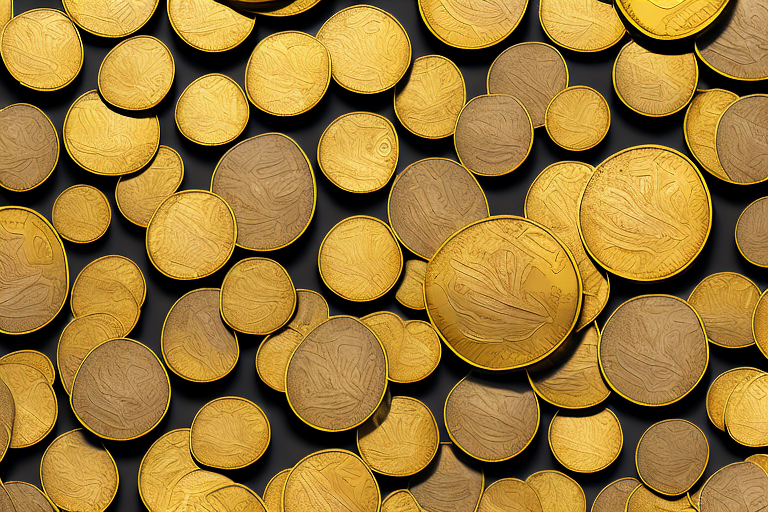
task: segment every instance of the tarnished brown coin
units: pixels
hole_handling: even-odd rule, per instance
[[[176,105],[175,116],[177,126],[182,135],[193,142],[206,146],[214,146],[226,144],[237,138],[246,128],[250,113],[248,101],[244,92],[234,80],[222,74],[212,73],[201,77],[190,83],[180,96]]]
[[[626,506],[627,501],[633,490],[642,484],[637,479],[630,477],[626,477],[612,482],[602,489],[595,499],[590,512],[621,512]]]
[[[424,512],[424,510],[418,503],[413,495],[406,489],[402,489],[391,492],[387,497],[382,500],[381,508],[381,512]]]
[[[728,4],[730,0],[710,0],[702,3],[695,0],[675,0],[669,1],[617,0],[616,7],[633,27],[643,35],[658,40],[676,40],[690,37],[704,30],[710,25],[715,22]]]
[[[9,363],[0,365],[0,378],[10,391],[15,409],[11,433],[10,448],[23,448],[31,446],[42,440],[52,431],[58,416],[58,402],[55,394],[45,375],[35,368],[24,364]]]
[[[645,486],[639,485],[633,491],[627,500],[625,507],[625,512],[656,512],[660,511],[669,512],[694,512],[695,508],[690,505],[687,496],[672,498],[661,497],[648,489]]]
[[[200,469],[185,474],[181,477],[173,488],[169,500],[170,504],[168,510],[197,510],[211,507],[212,497],[215,492],[226,487],[235,484],[231,479],[221,474]]]
[[[625,27],[613,6],[599,0],[541,0],[539,4],[539,21],[545,33],[556,44],[562,47],[579,52],[595,52],[607,49],[618,43],[626,33]]]
[[[232,49],[244,41],[251,32],[255,25],[255,17],[245,15],[214,0],[168,0],[167,5],[168,17],[172,27],[182,40],[194,48],[208,52],[220,52]]]
[[[105,234],[110,224],[112,215],[109,203],[105,195],[98,189],[89,185],[77,184],[63,191],[54,202],[52,213],[52,223],[61,237],[69,241],[77,243],[89,243],[95,241]]]
[[[564,149],[572,151],[583,151],[592,148],[601,142],[606,136],[610,127],[611,119],[610,109],[606,100],[597,90],[586,86],[573,86],[565,89],[556,95],[549,104],[545,113],[545,128],[553,142]]]
[[[178,482],[186,475],[199,469],[191,455],[190,448],[190,428],[171,430],[159,437],[150,447],[142,459],[138,472],[138,490],[143,503],[150,512],[165,512],[171,505],[172,492]]]
[[[702,489],[700,497],[700,512],[756,512],[768,508],[768,475],[756,464],[749,462],[738,462],[721,468],[709,478]]]
[[[761,295],[753,313],[752,326],[753,336],[758,347],[763,354],[768,358],[768,290]]]
[[[14,503],[9,494],[4,484],[0,481],[0,508],[5,512],[17,512]]]
[[[426,470],[411,478],[408,488],[420,506],[429,511],[436,512],[460,512],[477,509],[483,492],[485,480],[481,465],[469,459],[450,443],[441,443],[438,451],[431,464]]]
[[[737,94],[721,89],[699,90],[689,105],[685,117],[683,125],[686,142],[692,154],[705,170],[717,177],[729,182],[734,181],[728,174],[723,167],[718,156],[716,148],[716,134],[718,121],[723,113],[731,103],[738,99]]]
[[[768,375],[762,371],[761,375],[740,382],[734,389],[727,402],[725,412],[725,423],[728,434],[738,443],[749,447],[761,447],[768,446],[768,424],[765,420],[768,410]]]
[[[282,512],[283,492],[284,486],[291,470],[290,468],[281,471],[271,478],[267,484],[263,493],[262,496],[264,504],[268,512]]]
[[[81,29],[98,36],[115,38],[124,37],[135,32],[145,25],[156,10],[159,0],[63,0],[62,4],[67,14]]]
[[[722,431],[726,431],[725,420],[725,414],[726,406],[730,397],[737,385],[744,381],[750,380],[764,373],[756,368],[743,367],[731,369],[719,375],[712,383],[707,393],[706,402],[706,407],[708,416],[713,425]]]
[[[768,180],[768,171],[764,163],[768,157],[768,98],[768,94],[755,94],[739,98],[730,104],[721,115],[717,123],[715,144],[717,156],[724,171],[731,181],[741,184],[753,184]]]
[[[478,3],[459,0],[419,0],[418,4],[422,19],[433,34],[444,43],[457,48],[468,49],[479,49],[497,44],[511,34],[521,21],[528,4],[528,0],[491,0]]]
[[[542,505],[537,493],[530,484],[515,478],[503,478],[488,486],[483,493],[477,512],[543,512]]]
[[[0,365],[9,363],[26,365],[36,369],[45,376],[48,383],[53,386],[55,382],[55,369],[52,362],[46,355],[41,352],[33,350],[20,350],[8,353],[0,358]]]
[[[538,472],[531,475],[526,479],[526,483],[533,487],[540,499],[544,512],[586,512],[586,498],[583,490],[577,482],[568,476],[558,471],[547,470]]]
[[[43,111],[30,104],[18,103],[0,109],[0,187],[17,192],[30,190],[41,184],[52,174],[58,162],[60,147],[57,131],[52,122]],[[0,28],[4,25],[0,20]]]
[[[396,291],[395,299],[402,305],[411,309],[422,310],[426,308],[424,300],[424,282],[426,275],[427,262],[422,260],[412,259],[405,262],[402,279]]]
[[[598,413],[584,416],[570,413],[562,414],[558,411],[551,421],[548,432],[549,445],[554,456],[568,470],[581,473],[593,473],[604,469],[614,462],[620,454],[623,446],[623,432],[619,420],[611,410],[607,408]]]
[[[11,482],[5,482],[4,485],[17,511],[36,512],[58,512],[58,509],[40,489],[33,485],[25,482],[15,481]]]
[[[768,267],[768,197],[763,197],[755,201],[746,207],[741,214],[737,222],[735,234],[737,247],[741,253],[750,263],[762,267]]]

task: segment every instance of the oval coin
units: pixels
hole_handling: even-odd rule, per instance
[[[0,365],[0,378],[5,384],[12,395],[15,408],[12,432],[9,448],[24,448],[34,445],[46,437],[52,430],[55,425],[58,415],[58,403],[53,389],[45,375],[35,368],[24,364],[7,363]]]
[[[402,279],[396,291],[396,300],[402,305],[411,309],[420,310],[424,310],[426,307],[424,300],[424,282],[426,275],[427,262],[422,260],[412,259],[405,262]]]
[[[159,2],[158,0],[62,0],[63,6],[67,14],[81,29],[98,36],[114,38],[124,37],[135,32],[147,23],[155,11]]]
[[[426,510],[437,512],[460,512],[470,510],[477,510],[483,492],[485,479],[481,466],[465,456],[450,443],[441,443],[438,451],[431,464],[426,470],[411,478],[409,482],[408,489],[420,505]]]
[[[768,475],[757,465],[750,462],[739,462],[725,466],[712,475],[707,481],[702,489],[700,497],[700,512],[722,512],[724,508],[729,512],[756,512],[768,505]]]
[[[730,0],[715,0],[703,3],[693,0],[652,1],[648,2],[640,0],[617,0],[616,7],[635,29],[644,35],[657,40],[675,40],[687,38],[705,30],[708,26],[715,22],[728,4]]]
[[[477,512],[541,512],[544,510],[538,495],[531,485],[518,479],[512,478],[503,478],[488,486],[483,493]]]
[[[546,470],[548,471],[540,471],[529,476],[526,481],[536,492],[540,499],[544,511],[551,512],[586,512],[586,500],[583,489],[577,482],[568,476],[558,471]]]
[[[168,17],[172,27],[179,37],[185,42],[196,49],[208,52],[220,52],[232,49],[244,41],[248,37],[255,25],[255,20],[253,16],[247,16],[214,0],[168,0],[167,5]]]
[[[199,469],[191,455],[190,448],[190,429],[186,428],[169,431],[158,438],[150,447],[142,459],[138,472],[138,489],[142,502],[150,512],[164,512],[171,504],[172,492],[178,482],[186,475]]]
[[[733,182],[741,184],[750,184],[763,182],[768,180],[768,170],[763,163],[768,157],[768,94],[754,94],[739,98],[727,106],[717,122],[715,144],[717,156],[726,174]]]
[[[564,48],[579,52],[598,52],[614,46],[622,39],[626,31],[614,7],[599,0],[541,0],[539,6],[539,21],[545,33],[556,44]]]
[[[725,411],[729,398],[735,389],[741,382],[750,380],[764,373],[755,368],[742,367],[731,369],[717,376],[709,387],[706,398],[706,407],[708,416],[713,425],[722,431],[726,431],[725,420]]]
[[[105,195],[98,189],[89,185],[77,184],[63,191],[54,202],[52,214],[52,223],[61,237],[75,243],[89,243],[97,240],[105,234],[110,225],[112,213],[109,203]]]
[[[43,111],[32,105],[23,103],[17,103],[0,109],[0,186],[9,190],[18,192],[31,190],[41,184],[52,174],[58,162],[60,150],[59,138],[56,129],[51,121]],[[0,27],[4,26],[0,20]]]
[[[214,146],[226,144],[237,138],[246,128],[250,114],[250,110],[245,93],[233,79],[222,74],[212,73],[201,77],[190,83],[180,96],[176,105],[175,116],[177,126],[182,135],[193,142],[206,146]]]
[[[545,113],[545,128],[550,137],[558,146],[571,151],[583,151],[592,148],[601,142],[607,134],[610,127],[611,120],[610,109],[604,97],[593,88],[585,86],[573,86],[565,89],[558,93],[549,104]]]
[[[716,148],[716,135],[718,121],[729,105],[740,97],[734,93],[721,89],[699,90],[689,105],[685,117],[683,126],[686,142],[692,154],[705,170],[717,177],[729,182],[735,181],[728,174],[723,167],[718,156]]]
[[[760,267],[768,267],[768,197],[763,197],[755,201],[746,207],[741,214],[737,222],[735,234],[737,247],[744,258],[751,263]]]
[[[627,500],[631,494],[641,484],[637,479],[630,477],[626,477],[615,481],[604,487],[596,497],[591,508],[591,512],[614,512],[619,511],[626,507]]]
[[[551,450],[556,459],[568,470],[581,473],[593,473],[604,469],[614,462],[620,454],[623,446],[623,432],[619,420],[611,410],[607,408],[598,413],[586,416],[580,416],[556,413],[549,426],[548,437]]]
[[[470,3],[459,0],[419,0],[418,4],[422,19],[431,32],[439,39],[450,46],[463,49],[480,49],[499,43],[513,32],[520,22],[528,5],[528,0],[492,0],[479,3]]]

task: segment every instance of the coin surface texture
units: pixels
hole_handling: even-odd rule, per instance
[[[220,490],[235,484],[231,479],[221,474],[205,470],[198,469],[182,476],[173,488],[170,497],[170,510],[177,509],[199,509],[210,508],[212,503],[216,503],[215,493]],[[222,504],[220,508],[227,509],[226,505]],[[247,507],[243,510],[254,510]],[[262,512],[257,509],[253,512]]]
[[[0,364],[6,364],[10,363],[30,366],[36,369],[45,376],[48,383],[52,386],[55,384],[55,369],[52,362],[46,355],[41,352],[33,350],[20,350],[8,353],[0,358]]]
[[[536,492],[530,484],[515,478],[503,478],[488,486],[483,493],[477,512],[542,512],[543,510],[540,500]]]
[[[55,127],[45,113],[33,105],[22,103],[17,103],[0,109],[0,186],[9,190],[18,192],[31,190],[45,181],[52,173],[58,162],[60,148],[58,135]],[[0,20],[0,28],[4,24]]]
[[[672,498],[658,496],[644,486],[639,485],[633,491],[627,500],[625,507],[625,512],[654,512],[658,511],[673,512],[694,512],[696,509],[691,506],[687,496]]]
[[[81,29],[98,36],[115,38],[124,37],[135,32],[145,25],[155,11],[159,2],[158,0],[63,0],[62,4],[67,14]]]
[[[599,0],[541,0],[539,6],[539,18],[542,28],[550,39],[556,44],[567,49],[579,52],[595,52],[604,50],[618,43],[623,37],[626,31],[616,11],[611,5]]]
[[[547,470],[549,471],[540,471],[531,475],[526,479],[526,483],[533,487],[540,499],[544,512],[586,512],[586,499],[583,490],[579,484],[568,476],[558,471]]]
[[[725,423],[728,434],[738,443],[749,447],[761,447],[768,446],[768,425],[764,419],[768,413],[768,374],[762,373],[761,375],[742,381],[737,385],[727,401],[725,413]]]
[[[291,469],[290,468],[281,471],[269,480],[262,495],[264,504],[268,512],[278,512],[282,511],[283,490],[286,481],[290,473]]]
[[[433,34],[444,43],[457,48],[468,49],[478,49],[488,47],[498,43],[511,34],[521,21],[528,4],[528,0],[492,0],[476,3],[459,0],[419,0],[418,4],[422,19]]]
[[[248,122],[250,111],[245,93],[233,79],[221,74],[213,73],[201,77],[192,82],[181,94],[176,105],[175,118],[178,129],[186,138],[198,144],[209,146],[221,145],[231,142],[243,132]]]
[[[57,364],[61,382],[65,390],[69,395],[76,372],[85,356],[94,348],[105,341],[119,337],[124,335],[124,327],[118,319],[108,313],[94,313],[75,318],[65,327],[59,339],[57,350]]]
[[[556,413],[549,426],[548,437],[551,450],[556,459],[568,470],[581,473],[594,473],[607,467],[617,459],[621,452],[623,445],[623,432],[619,420],[611,410],[607,408],[595,414],[583,416],[579,415]]]
[[[737,246],[742,255],[752,264],[762,267],[768,267],[768,197],[763,197],[755,201],[746,207],[739,217],[736,228],[735,234]]]
[[[167,5],[168,17],[174,30],[184,42],[197,49],[208,52],[220,52],[232,49],[244,41],[251,32],[255,25],[255,20],[253,16],[246,16],[214,0],[168,0]]]
[[[23,482],[5,482],[4,485],[14,504],[17,510],[24,510],[30,512],[58,512],[57,508],[43,492],[35,486],[31,484]]]
[[[387,497],[382,500],[381,508],[381,512],[424,512],[424,510],[418,503],[413,495],[406,489],[402,489],[391,492]]]
[[[0,380],[0,428],[1,435],[5,437],[0,448],[0,455],[4,455],[9,447],[16,413],[14,397],[12,392],[6,384]],[[0,456],[0,461],[3,459]]]
[[[754,94],[739,98],[728,106],[719,119],[716,130],[716,146],[717,156],[726,174],[734,183],[749,184],[761,182],[768,180],[768,170],[763,163],[768,157],[768,100],[768,94]]]
[[[58,403],[53,389],[45,375],[35,368],[24,364],[9,363],[0,365],[0,379],[4,382],[11,394],[15,408],[9,448],[23,448],[31,446],[39,442],[52,431],[58,416]]]
[[[2,0],[0,3],[0,27],[4,27],[4,26],[13,16],[13,0]]]
[[[164,512],[171,504],[171,498],[172,492],[178,482],[186,475],[199,469],[190,452],[190,428],[171,430],[159,437],[148,449],[141,462],[138,472],[138,490],[143,503],[150,512]]]
[[[284,2],[270,5],[271,0],[265,0],[261,2],[258,0],[231,0],[230,3],[239,5],[242,7],[250,6],[250,11],[266,16],[281,17],[293,16],[305,12],[319,3],[320,0],[290,0],[287,4]]]
[[[760,466],[768,474],[768,455],[764,454],[757,454],[749,456],[744,460],[751,462]]]
[[[763,292],[755,308],[752,321],[753,336],[758,347],[762,353],[768,357],[768,293]]]
[[[735,180],[724,170],[717,153],[716,146],[716,134],[718,121],[729,105],[740,97],[734,93],[721,89],[699,90],[689,105],[683,124],[686,142],[692,154],[705,170],[719,178],[730,182]]]
[[[424,282],[426,275],[427,262],[422,260],[412,259],[405,262],[403,273],[403,277],[396,291],[396,300],[402,305],[411,309],[424,310],[426,306],[424,299]]]
[[[450,443],[441,443],[438,452],[429,467],[423,472],[413,477],[409,482],[408,489],[415,498],[420,506],[429,511],[438,512],[459,512],[477,509],[484,489],[484,475],[480,465],[469,459]]]
[[[621,511],[626,505],[628,499],[634,489],[641,485],[641,484],[636,478],[628,477],[614,481],[601,490],[595,499],[590,512],[612,512]]]
[[[565,89],[556,95],[548,105],[545,115],[545,124],[546,130],[550,137],[558,146],[571,151],[581,151],[590,149],[600,143],[606,136],[610,127],[611,120],[610,109],[604,97],[593,88],[585,86],[573,86]]]
[[[700,499],[700,512],[721,512],[725,510],[729,512],[755,512],[768,507],[768,475],[758,466],[750,462],[738,462],[724,467],[711,476],[702,489]]]
[[[61,237],[69,241],[77,243],[89,243],[98,239],[106,233],[111,221],[111,209],[105,195],[98,189],[90,185],[78,184],[63,191],[54,202],[52,214],[52,223]]]
[[[719,375],[711,384],[707,394],[706,401],[707,414],[713,425],[720,430],[725,431],[725,410],[730,397],[737,385],[744,381],[760,376],[763,372],[755,368],[743,367],[731,369]]]
[[[616,7],[634,28],[646,36],[654,39],[665,40],[683,39],[694,35],[704,30],[716,20],[728,4],[730,0],[716,0],[705,2],[699,2],[695,0],[650,1],[634,0],[617,0]]]

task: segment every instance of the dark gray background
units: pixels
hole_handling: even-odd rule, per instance
[[[286,266],[297,288],[308,288],[321,292],[331,305],[331,313],[361,315],[384,309],[395,311],[405,319],[426,319],[426,315],[401,308],[391,293],[373,303],[353,304],[334,296],[321,282],[317,268],[317,252],[323,236],[337,222],[351,215],[367,214],[386,220],[386,201],[389,187],[373,194],[356,195],[340,191],[325,178],[316,165],[316,146],[323,129],[339,115],[356,110],[375,111],[388,117],[397,128],[400,139],[399,171],[420,158],[442,156],[456,159],[451,138],[433,142],[410,135],[394,117],[392,91],[370,96],[350,93],[332,82],[324,99],[312,111],[294,118],[274,118],[252,107],[248,129],[236,142],[261,133],[278,130],[294,138],[311,158],[319,192],[315,217],[305,234],[289,248],[266,254]],[[110,512],[143,511],[137,488],[137,472],[142,456],[159,434],[190,425],[196,411],[211,398],[237,394],[251,399],[264,409],[272,426],[272,443],[264,456],[253,466],[226,474],[261,494],[269,478],[316,450],[338,446],[355,451],[355,433],[321,433],[305,425],[293,415],[284,397],[260,382],[253,365],[260,337],[240,335],[241,361],[230,375],[215,383],[191,384],[171,374],[172,398],[168,415],[151,433],[133,442],[104,442],[120,466],[120,487]],[[492,214],[523,214],[523,200],[530,183],[545,166],[560,160],[577,159],[596,164],[620,149],[639,144],[664,144],[687,153],[682,128],[684,112],[655,120],[633,113],[618,100],[611,83],[611,67],[621,44],[594,56],[562,50],[570,70],[570,85],[584,84],[594,87],[606,97],[612,110],[612,125],[606,140],[592,150],[580,154],[563,151],[549,140],[543,128],[536,130],[532,153],[522,166],[507,177],[478,178],[487,195]],[[233,262],[255,254],[238,248],[227,266],[209,278],[191,282],[177,282],[161,275],[149,262],[144,246],[144,230],[123,219],[113,200],[117,178],[95,176],[79,168],[68,156],[63,147],[57,170],[43,185],[26,194],[0,190],[0,205],[22,205],[36,209],[49,219],[53,202],[59,193],[76,182],[98,186],[109,198],[113,213],[111,227],[103,238],[86,246],[65,242],[72,281],[86,264],[102,255],[121,254],[133,259],[145,273],[149,292],[138,324],[130,335],[160,353],[161,325],[171,305],[185,292],[202,287],[217,287]],[[348,0],[325,0],[305,14],[282,19],[259,16],[252,35],[236,49],[222,54],[206,54],[188,46],[172,31],[163,0],[150,22],[137,33],[157,35],[170,47],[176,62],[176,81],[169,95],[156,109],[162,128],[161,143],[179,150],[186,166],[182,189],[208,189],[215,163],[232,144],[215,148],[201,147],[182,138],[172,117],[177,97],[191,81],[204,74],[221,71],[243,85],[246,62],[257,42],[272,32],[293,29],[315,34],[323,22],[335,12],[356,2]],[[712,379],[729,368],[748,365],[768,370],[768,362],[755,347],[733,350],[711,346],[711,364],[700,386],[679,403],[658,409],[637,407],[613,394],[606,403],[620,418],[624,432],[624,450],[616,463],[594,475],[571,474],[585,489],[589,505],[603,486],[623,476],[636,476],[633,457],[636,443],[646,428],[659,419],[681,417],[694,421],[707,435],[712,450],[707,474],[756,452],[740,447],[707,421],[704,399]],[[599,320],[600,326],[615,307],[634,295],[663,292],[686,298],[695,285],[710,273],[727,270],[744,273],[764,289],[768,283],[768,270],[749,265],[737,252],[733,234],[738,215],[752,200],[768,194],[768,184],[742,187],[726,184],[705,173],[712,195],[715,216],[709,241],[695,263],[684,273],[661,283],[639,284],[611,276],[611,300]],[[453,49],[434,38],[419,16],[416,0],[370,0],[399,18],[411,38],[414,58],[435,53],[452,58],[464,74],[469,98],[485,93],[486,73],[493,59],[508,46],[523,41],[547,41],[538,21],[538,0],[532,0],[519,28],[503,42],[486,50],[468,51]],[[82,33],[86,64],[73,84],[58,92],[35,92],[16,83],[2,66],[0,70],[0,107],[17,102],[32,103],[48,113],[60,135],[67,108],[82,93],[95,87],[100,62],[117,41]],[[451,387],[471,369],[444,346],[442,362],[433,375],[419,384],[391,385],[392,394],[418,397],[431,408],[440,425],[442,441],[449,440],[442,421],[443,403]],[[9,451],[0,467],[0,479],[27,481],[39,486],[39,462],[45,449],[55,436],[78,426],[60,382],[55,384],[60,413],[54,432],[31,448]],[[556,409],[542,401],[541,428],[535,440],[522,454],[507,462],[483,465],[488,483],[504,477],[524,478],[541,469],[561,469],[547,445],[546,430]],[[0,353],[36,348],[55,360],[58,337],[71,318],[68,304],[52,323],[36,333],[17,337],[0,336]],[[701,88],[721,87],[743,94],[766,91],[765,83],[741,83],[720,77],[700,63]],[[16,0],[16,13],[42,6],[61,8],[60,0]],[[407,479],[378,477],[383,495],[407,485]]]

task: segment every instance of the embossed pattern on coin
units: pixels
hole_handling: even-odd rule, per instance
[[[90,277],[100,280],[118,282],[124,285],[129,291],[139,306],[143,305],[146,295],[146,284],[144,276],[138,265],[127,257],[119,255],[107,255],[96,259],[83,268],[73,284],[73,298],[82,294],[87,295],[92,295],[92,291],[83,284],[78,282],[81,278]],[[75,317],[89,313],[80,309],[76,303],[72,313]]]
[[[768,475],[758,466],[750,462],[739,462],[723,467],[709,478],[702,489],[700,499],[700,512],[757,512],[768,508]]]
[[[422,260],[412,259],[405,262],[402,279],[396,291],[396,300],[404,306],[412,309],[421,310],[425,310],[424,293],[424,282],[426,275],[427,262]]]
[[[246,95],[237,83],[229,77],[218,73],[213,73],[201,77],[192,82],[182,93],[177,102],[175,114],[176,123],[179,130],[186,138],[198,144],[209,146],[223,145],[236,139],[244,130],[248,122],[250,111]]]
[[[737,442],[747,447],[761,447],[768,446],[768,423],[764,420],[768,414],[768,374],[762,373],[761,375],[739,382],[727,401],[725,412],[725,423],[728,434]]]
[[[4,455],[10,445],[11,435],[16,415],[15,403],[12,392],[4,382],[0,378],[0,423],[1,431],[0,436],[5,436],[5,440],[0,445],[0,455]],[[1,462],[3,457],[0,457]]]
[[[320,0],[293,0],[288,2],[288,4],[280,3],[273,5],[255,5],[247,0],[234,0],[230,3],[241,3],[239,4],[250,3],[252,11],[265,16],[282,17],[293,16],[305,12],[320,2]],[[262,4],[267,4],[270,2],[266,1]]]
[[[637,479],[630,477],[626,477],[612,482],[602,489],[595,499],[590,512],[615,512],[620,511],[626,507],[627,500],[631,494],[641,484]]]
[[[59,339],[57,350],[57,361],[61,382],[65,390],[69,395],[76,372],[85,356],[94,348],[105,341],[124,335],[124,327],[118,319],[107,313],[94,313],[75,318],[65,327]]]
[[[695,512],[696,509],[692,507],[686,496],[675,498],[665,498],[655,494],[642,485],[638,485],[631,493],[625,505],[625,512],[655,512],[659,511],[670,512]]]
[[[477,512],[542,512],[543,510],[541,502],[535,490],[527,483],[514,478],[503,478],[488,486],[483,493]]]
[[[19,192],[31,190],[45,181],[52,173],[58,162],[60,148],[57,130],[46,114],[33,105],[18,103],[0,109],[0,187]],[[0,27],[4,26],[0,19]]]
[[[255,25],[255,20],[253,16],[246,16],[214,0],[168,0],[167,5],[168,17],[174,30],[184,42],[197,49],[208,52],[219,52],[231,49],[243,42],[251,32]]]
[[[753,314],[752,325],[753,336],[758,347],[763,354],[768,358],[768,292],[763,292],[756,306]]]
[[[460,512],[477,509],[483,492],[485,479],[481,466],[464,455],[450,443],[441,443],[438,451],[429,467],[409,481],[408,489],[424,509],[433,512]]]
[[[573,86],[565,89],[556,95],[548,105],[545,115],[545,125],[547,133],[558,146],[571,151],[581,151],[589,149],[600,143],[606,136],[610,127],[611,120],[610,109],[604,97],[593,88],[585,86]]]
[[[26,365],[34,368],[44,375],[48,383],[53,386],[55,382],[55,370],[53,364],[49,358],[41,352],[33,350],[20,350],[8,353],[0,358],[0,364],[9,364],[9,363]]]
[[[176,509],[193,508],[191,509],[207,507],[212,500],[213,492],[235,483],[231,479],[223,475],[209,471],[198,469],[182,476],[173,488],[170,497],[170,510]]]
[[[424,512],[424,510],[418,503],[413,495],[406,489],[401,489],[392,492],[382,501],[381,508],[381,512]]]
[[[478,3],[461,0],[419,0],[418,4],[422,19],[433,34],[443,42],[451,46],[464,49],[478,49],[488,47],[498,43],[511,34],[521,21],[528,4],[528,0],[490,0]]]
[[[746,207],[739,217],[736,228],[735,234],[737,246],[742,255],[752,264],[762,267],[768,267],[768,197],[763,197],[755,201]]]
[[[192,457],[190,451],[190,429],[186,428],[171,431],[164,434],[155,441],[147,451],[142,460],[138,472],[138,485],[139,493],[143,503],[150,512],[164,512],[171,504],[171,498],[172,492],[176,485],[183,477],[192,472],[199,469]]]
[[[98,36],[115,38],[124,37],[137,31],[147,22],[156,10],[159,0],[63,0],[62,4],[68,16],[81,28],[87,32]]]
[[[734,93],[721,89],[699,90],[689,105],[683,124],[685,138],[690,151],[703,168],[715,176],[729,182],[733,181],[722,167],[716,149],[716,134],[718,121],[725,110],[734,101],[740,97]]]
[[[282,512],[282,505],[284,484],[290,473],[291,469],[286,469],[281,471],[269,480],[262,495],[264,504],[268,512]]]
[[[40,441],[53,430],[58,414],[58,403],[53,389],[43,373],[33,367],[27,365],[9,363],[0,365],[0,378],[5,384],[12,395],[15,408],[10,448],[23,448],[31,446]]]
[[[626,31],[622,22],[613,6],[599,0],[541,0],[539,4],[539,18],[542,28],[550,39],[558,45],[564,48],[580,52],[595,52],[604,50],[618,43],[623,37]]]
[[[764,454],[757,454],[749,456],[745,459],[747,462],[751,462],[761,467],[768,475],[768,455]]]
[[[241,484],[233,483],[212,491],[206,497],[205,501],[212,504],[216,508],[228,510],[240,510],[252,512],[268,512],[264,503],[260,497],[253,491],[249,488]]]
[[[675,0],[671,1],[617,0],[616,7],[627,19],[635,29],[639,30],[642,34],[651,38],[661,40],[672,40],[683,39],[694,35],[704,30],[716,20],[728,4],[730,0],[711,0],[703,3],[697,0]]]
[[[593,415],[581,416],[557,413],[550,424],[548,434],[549,444],[554,456],[563,466],[572,471],[582,473],[594,473],[607,467],[617,459],[621,452],[623,445],[623,433],[619,420],[611,410],[606,408],[602,411]]]
[[[586,499],[583,490],[579,484],[568,476],[558,471],[550,471],[540,471],[531,475],[526,479],[526,483],[533,487],[540,499],[542,505],[542,509],[546,512],[586,512]]]
[[[768,180],[768,170],[765,164],[768,159],[768,94],[754,94],[739,98],[727,107],[717,122],[715,145],[718,158],[726,174],[733,182],[743,184],[750,184],[762,182]]]
[[[57,508],[43,492],[34,485],[23,482],[6,482],[4,485],[17,510],[23,510],[27,512],[58,512]]]
[[[726,431],[725,422],[725,410],[730,397],[737,385],[744,381],[748,381],[762,374],[761,371],[755,368],[742,367],[731,369],[719,375],[711,384],[706,397],[706,407],[708,416],[715,427],[722,431]]]
[[[4,27],[4,26],[13,16],[13,0],[0,0],[0,27]]]
[[[106,233],[111,221],[111,209],[105,195],[98,189],[89,185],[77,184],[63,191],[54,202],[52,214],[52,223],[61,237],[69,241],[77,243],[89,243],[97,240]]]

